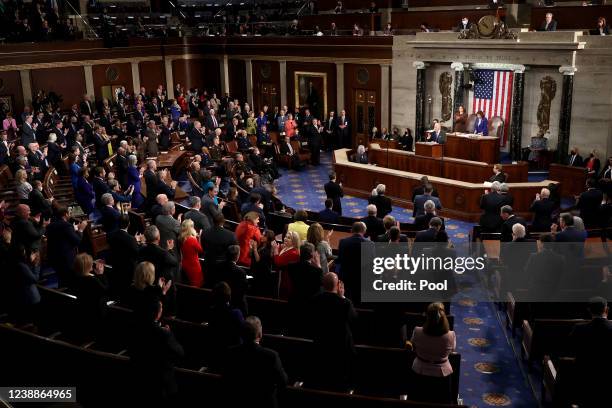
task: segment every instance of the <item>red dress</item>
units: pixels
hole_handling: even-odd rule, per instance
[[[299,262],[300,257],[299,252],[297,248],[292,248],[284,252],[279,253],[279,255],[275,255],[273,259],[276,266],[281,267],[286,266],[291,263],[295,263]]]
[[[251,266],[250,245],[251,240],[256,240],[254,241],[259,242],[261,238],[261,233],[258,227],[248,221],[242,221],[237,227],[235,232],[240,248],[240,256],[238,262],[240,265]]]
[[[190,236],[183,243],[181,247],[182,260],[181,261],[181,266],[190,285],[198,287],[203,287],[204,279],[201,267],[199,260],[199,256],[202,252],[202,248],[199,241],[196,237]]]

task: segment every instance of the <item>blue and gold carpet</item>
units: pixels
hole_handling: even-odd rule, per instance
[[[462,356],[460,388],[460,395],[464,404],[473,407],[537,407],[538,402],[512,344],[493,304],[489,302],[479,302],[473,299],[484,299],[483,289],[476,278],[463,275],[459,283],[464,289],[452,303],[451,308],[455,318],[455,328],[458,340],[457,347]],[[316,211],[323,209],[326,196],[322,186],[328,181],[328,174],[332,166],[330,154],[321,154],[321,166],[309,166],[301,171],[282,171],[283,176],[277,181],[278,192],[285,204],[294,208]],[[472,224],[450,219],[446,219],[446,227],[452,241],[457,245],[467,243]],[[362,217],[366,215],[367,200],[346,195],[343,201],[343,215],[354,217]],[[412,222],[412,210],[394,207],[392,215],[402,222]]]

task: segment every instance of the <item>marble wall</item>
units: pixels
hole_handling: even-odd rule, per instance
[[[549,145],[552,149],[557,147],[562,91],[563,76],[559,71],[559,66],[572,66],[576,68],[572,109],[572,119],[570,135],[570,146],[576,145],[585,153],[594,148],[598,150],[600,158],[612,154],[612,79],[609,63],[612,58],[612,37],[590,37],[571,32],[541,33],[535,32],[519,33],[519,40],[458,40],[455,33],[419,33],[415,36],[394,36],[392,85],[393,101],[391,121],[393,126],[415,128],[416,70],[412,64],[416,61],[426,62],[426,95],[431,95],[433,100],[433,118],[440,117],[441,97],[438,84],[440,74],[445,71],[454,74],[449,65],[453,62],[497,64],[503,66],[516,67],[525,66],[525,93],[523,103],[522,146],[528,146],[531,137],[537,133],[537,110],[541,95],[540,80],[548,74],[557,82],[557,91],[551,105],[549,136]],[[471,100],[471,93],[466,93],[465,98],[466,103]],[[428,117],[426,108],[426,122]]]

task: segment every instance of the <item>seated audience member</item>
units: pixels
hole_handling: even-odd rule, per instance
[[[357,315],[351,301],[346,297],[343,283],[339,281],[338,277],[335,273],[329,272],[323,276],[322,288],[323,292],[314,297],[310,311],[310,322],[309,326],[314,348],[313,358],[316,358],[315,366],[319,368],[315,376],[311,380],[313,384],[327,388],[336,389],[345,389],[351,382],[350,375],[353,369],[356,355],[353,342],[352,327]]]
[[[446,133],[445,131],[441,129],[441,125],[440,122],[436,122],[435,121],[434,126],[432,131],[427,133],[426,141],[435,143],[444,144],[446,141]]]
[[[198,234],[195,229],[193,221],[191,219],[187,219],[182,222],[179,238],[181,254],[181,267],[184,275],[187,279],[187,282],[192,286],[200,287],[203,286],[204,279],[199,258],[203,251],[200,243]]]
[[[560,254],[555,253],[552,249],[553,236],[549,233],[541,234],[536,244],[537,248],[537,253],[532,253],[526,257],[526,262],[523,263],[524,267],[524,272],[520,269],[515,268],[511,270],[524,276],[518,276],[517,286],[525,282],[528,289],[528,301],[534,301],[543,300],[545,296],[552,300],[554,299],[565,271],[565,258]],[[523,255],[519,248],[513,248],[512,253],[513,262],[520,262],[519,258]],[[520,226],[520,224],[516,224],[515,227]]]
[[[435,217],[439,216],[436,213],[436,207],[434,201],[428,200],[423,204],[424,210],[424,214],[417,216],[414,221],[415,229],[419,230],[424,230],[428,228],[430,220]],[[439,217],[442,223],[442,230],[445,230],[443,218]]]
[[[301,240],[299,234],[295,231],[288,231],[284,239],[283,244],[279,246],[275,241],[272,243],[273,255],[273,262],[278,267],[284,267],[291,263],[295,263],[299,261],[299,249],[301,245]]]
[[[379,235],[384,234],[385,230],[382,219],[378,217],[377,213],[377,209],[375,205],[369,204],[367,207],[367,216],[360,220],[366,225],[365,237],[368,237],[372,240],[376,239]]]
[[[573,351],[576,358],[575,364],[576,372],[574,377],[579,381],[575,389],[579,390],[578,394],[579,406],[592,407],[602,406],[603,401],[609,400],[609,380],[608,370],[612,361],[609,345],[612,344],[612,323],[608,318],[609,309],[606,299],[599,297],[589,299],[589,309],[591,316],[591,322],[576,325],[570,336]]]
[[[372,193],[369,199],[369,203],[375,205],[377,209],[377,217],[382,218],[392,212],[392,203],[389,197],[385,196],[386,186],[383,184],[378,184]]]
[[[482,111],[478,111],[477,113],[477,117],[476,121],[474,125],[475,126],[474,131],[475,134],[480,134],[484,136],[488,136],[488,121],[483,112]]]
[[[481,226],[482,232],[500,232],[502,221],[500,214],[501,207],[506,204],[504,198],[499,192],[500,188],[500,182],[493,182],[490,191],[482,195],[480,201],[480,208],[484,211],[480,218],[479,225]]]
[[[309,226],[306,222],[308,218],[308,213],[304,210],[298,210],[294,215],[294,222],[287,225],[287,231],[293,231],[298,233],[301,241],[306,241],[308,232]]]
[[[595,177],[599,174],[600,168],[601,166],[600,161],[597,155],[597,151],[595,149],[590,152],[589,156],[584,163],[584,166],[587,170],[589,177]]]
[[[596,28],[590,31],[590,34],[593,35],[605,36],[610,35],[610,31],[606,21],[606,17],[599,17],[598,19]]]
[[[427,176],[422,176],[420,180],[420,184],[416,187],[413,189],[411,202],[412,201],[414,203],[416,196],[424,194],[425,188],[428,184],[430,184]],[[431,195],[435,197],[439,197],[437,190],[433,188]]]
[[[319,264],[324,274],[329,271],[328,262],[335,258],[332,253],[332,250],[330,246],[329,241],[333,233],[333,230],[326,232],[319,223],[313,223],[308,230],[307,239],[314,247],[316,249],[319,260]]]
[[[252,241],[259,242],[261,239],[261,233],[259,227],[259,214],[253,211],[250,211],[244,215],[243,219],[237,227],[235,232],[238,243],[240,247],[240,256],[238,263],[244,266],[251,267],[251,253]]]
[[[547,13],[545,17],[545,19],[542,23],[538,31],[556,31],[557,25],[557,21],[553,19],[553,14],[551,13]]]
[[[189,199],[190,206],[190,210],[183,214],[183,220],[192,220],[194,224],[194,228],[199,232],[204,232],[211,228],[210,220],[200,211],[201,205],[201,199],[196,196],[191,196]]]
[[[102,207],[100,209],[101,216],[100,221],[103,229],[106,233],[110,233],[114,232],[119,229],[119,221],[120,213],[115,206],[115,202],[111,193],[104,193],[101,198]]]
[[[304,242],[300,248],[300,257],[299,262],[288,265],[288,274],[291,284],[291,291],[289,295],[289,301],[294,308],[295,317],[298,321],[302,321],[307,315],[307,310],[313,297],[320,291],[323,274],[320,264],[320,258],[313,244],[309,242]]]
[[[581,155],[580,157],[579,151],[577,147],[573,147],[570,152],[570,154],[568,158],[567,163],[569,166],[582,167],[583,165],[583,159]]]
[[[514,214],[512,207],[508,205],[504,205],[500,210],[500,215],[503,221],[501,231],[501,242],[509,242],[513,241],[512,235],[513,233],[513,226],[516,224],[520,224],[526,228],[526,221],[521,217]]]
[[[597,183],[594,178],[589,178],[586,184],[587,190],[580,194],[577,198],[576,207],[580,212],[580,216],[583,220],[587,228],[592,228],[600,225],[600,207],[603,200],[603,193],[596,187]]]
[[[398,138],[398,142],[403,150],[408,151],[413,151],[413,149],[414,139],[411,131],[409,128],[405,128],[405,130],[403,134]]]
[[[386,215],[383,219],[383,225],[385,229],[385,234],[379,235],[376,239],[377,242],[389,242],[391,239],[390,235],[390,231],[392,227],[397,227],[398,223],[394,217],[390,215]],[[408,242],[407,236],[401,233],[397,238],[399,242]]]
[[[356,152],[353,156],[352,161],[362,164],[367,164],[369,163],[368,159],[368,155],[366,151],[366,149],[364,145],[359,145]]]
[[[506,173],[502,172],[503,168],[501,164],[495,164],[493,167],[493,174],[489,179],[488,181],[492,183],[496,181],[500,183],[504,183],[506,182],[508,177]]]
[[[550,190],[546,188],[542,188],[541,192],[537,194],[535,199],[530,207],[530,212],[534,213],[533,221],[531,227],[533,231],[550,231],[550,227],[552,223],[552,215],[557,207],[554,201],[550,199]]]
[[[455,29],[456,32],[460,32],[466,30],[470,30],[473,24],[470,22],[467,16],[464,16],[461,20],[457,27]]]
[[[338,223],[339,215],[332,210],[333,206],[333,200],[329,199],[325,199],[325,209],[320,211],[318,214],[318,220],[325,223],[334,224]]]
[[[454,372],[448,358],[450,353],[456,349],[456,337],[455,332],[450,330],[443,303],[432,303],[427,307],[425,324],[421,327],[415,327],[411,340],[412,346],[416,355],[412,367],[418,378],[412,397],[417,400],[424,401],[446,403],[452,403],[452,398],[450,391],[450,375]]]
[[[222,369],[222,360],[228,349],[241,343],[241,332],[244,321],[244,317],[241,310],[231,305],[231,287],[225,282],[219,282],[213,287],[212,294],[212,303],[208,315],[208,327],[210,331],[211,345],[213,352],[210,356],[217,358],[213,358],[212,366],[218,369]]]
[[[445,231],[441,231],[443,225],[441,219],[438,217],[433,217],[429,223],[429,228],[423,231],[417,232],[414,242],[439,242],[438,237],[439,233]]]
[[[278,393],[286,387],[288,377],[284,370],[278,352],[260,346],[263,336],[263,332],[260,319],[254,316],[248,316],[243,325],[242,344],[229,349],[222,368],[223,378],[227,385],[228,389],[239,390],[228,395],[230,406],[242,406],[251,405],[259,407],[269,407],[274,408],[278,407]]]
[[[442,206],[439,198],[433,195],[433,187],[431,184],[427,184],[424,189],[424,194],[418,195],[414,198],[413,207],[413,217],[417,217],[425,214],[424,205],[426,201],[430,200],[434,202],[436,209],[441,210]]]
[[[134,398],[138,404],[145,404],[146,406],[175,405],[178,391],[174,371],[175,364],[184,357],[184,351],[167,325],[162,325],[161,320],[164,308],[161,301],[149,301],[144,308],[141,319],[135,327],[133,341],[129,346],[130,364],[135,382]]]

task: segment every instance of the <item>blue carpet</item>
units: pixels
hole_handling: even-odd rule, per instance
[[[538,404],[517,353],[518,348],[508,338],[504,325],[493,304],[488,302],[478,302],[473,299],[485,299],[479,278],[465,274],[458,279],[458,283],[463,289],[452,303],[451,308],[455,318],[455,329],[458,341],[457,347],[462,356],[460,394],[464,404],[473,407],[507,406],[514,407],[534,407]],[[331,169],[331,154],[321,154],[321,166],[310,166],[301,171],[282,171],[282,176],[276,183],[279,194],[285,204],[294,208],[318,211],[322,209],[326,198],[323,186],[328,181],[328,174]],[[473,224],[447,218],[446,227],[452,241],[458,246],[468,244],[470,230]],[[342,202],[345,216],[362,217],[366,215],[367,200],[346,195]],[[411,210],[394,207],[391,214],[402,222],[412,222]]]

